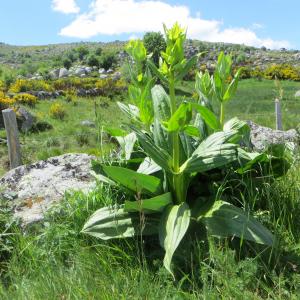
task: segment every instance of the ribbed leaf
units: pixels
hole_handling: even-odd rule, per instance
[[[204,172],[216,168],[221,167],[236,160],[237,160],[237,145],[224,143],[235,134],[236,134],[235,130],[230,132],[218,132],[211,135],[199,145],[197,149],[193,153],[189,159],[180,167],[180,172],[192,173],[193,172]]]
[[[204,223],[207,229],[209,234],[214,236],[221,237],[225,237],[234,236],[261,244],[264,244],[270,246],[274,243],[274,238],[268,229],[267,229],[260,223],[246,212],[236,207],[229,203],[222,201],[216,201],[212,208],[203,216],[199,216],[199,220]]]
[[[164,265],[167,270],[174,276],[171,269],[171,263],[173,255],[187,231],[189,226],[191,213],[189,207],[187,203],[183,203],[181,204],[168,207],[162,217],[161,222],[159,228],[159,234],[160,242],[161,246],[165,249]]]
[[[161,167],[154,162],[151,158],[147,157],[146,157],[139,167],[137,171],[139,173],[143,174],[150,175],[157,172],[161,170]]]
[[[134,127],[131,127],[133,131],[135,131],[136,134],[138,138],[140,144],[148,156],[157,164],[161,167],[166,170],[169,170],[169,162],[171,161],[171,157],[170,156],[166,150],[156,145],[156,144],[152,138],[147,134]]]
[[[167,206],[171,204],[172,204],[172,198],[171,193],[166,193],[149,199],[136,201],[125,201],[125,203],[124,210],[128,212],[143,212],[147,214],[153,213],[157,213],[162,212],[165,208]]]
[[[122,207],[118,209],[113,207],[105,207],[96,211],[89,219],[85,224],[81,232],[98,238],[103,240],[107,240],[117,238],[126,238],[141,234],[146,235],[152,235],[158,233],[158,229],[159,221],[160,217],[155,215],[147,216],[141,221],[139,214],[132,214],[124,211],[124,208]]]
[[[202,118],[209,127],[216,131],[221,129],[221,126],[219,121],[213,112],[206,107],[199,104],[193,103],[193,108],[198,111]]]
[[[117,136],[115,137],[120,145],[125,155],[125,159],[128,160],[130,159],[134,148],[134,146],[137,140],[137,138],[135,133],[129,133],[131,134],[124,136],[126,137]]]
[[[148,175],[141,174],[129,169],[113,166],[103,166],[103,170],[107,175],[109,177],[123,186],[137,193],[156,194],[160,194],[162,190],[161,181],[156,177]]]

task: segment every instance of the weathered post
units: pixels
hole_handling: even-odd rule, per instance
[[[21,165],[22,164],[21,157],[21,151],[20,147],[18,130],[15,112],[11,109],[4,109],[6,110],[2,110],[2,113],[5,127],[7,136],[8,154],[9,154],[10,166],[11,169],[15,168]]]
[[[275,99],[275,107],[276,123],[276,130],[283,130],[282,123],[282,122],[281,105],[279,99]]]

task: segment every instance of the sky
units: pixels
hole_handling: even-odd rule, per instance
[[[127,40],[133,38],[141,38],[146,31],[162,31],[162,23],[171,26],[176,20],[187,29],[188,37],[205,41],[238,43],[258,47],[265,46],[272,49],[286,48],[291,49],[300,49],[300,20],[299,16],[300,6],[300,0],[199,0],[195,1],[189,0],[185,1],[179,0],[125,0],[1,0],[0,11],[0,42],[15,45],[41,45],[59,43],[85,41],[102,41]]]

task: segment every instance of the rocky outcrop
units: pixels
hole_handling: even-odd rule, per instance
[[[5,176],[0,179],[0,184],[2,197],[10,203],[15,217],[20,219],[22,224],[26,225],[43,220],[46,212],[54,205],[58,202],[63,200],[66,191],[87,191],[93,188],[95,184],[94,179],[90,176],[91,166],[91,161],[94,157],[84,154],[65,154],[65,155],[54,157],[44,161],[40,161],[31,165],[19,167],[8,172]]]
[[[296,130],[292,129],[287,131],[274,130],[270,128],[262,126],[259,125],[251,121],[248,121],[251,131],[251,142],[255,150],[260,151],[264,150],[268,145],[277,144],[283,144],[288,142],[292,142],[296,145],[298,145],[300,141],[300,137]]]

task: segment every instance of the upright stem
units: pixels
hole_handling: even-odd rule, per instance
[[[172,147],[173,153],[172,168],[174,173],[172,182],[174,195],[175,197],[175,203],[179,203],[185,200],[186,199],[181,199],[183,198],[182,187],[182,176],[177,173],[179,173],[180,165],[180,154],[179,135],[178,131],[174,131],[173,133],[172,131]],[[174,75],[173,75],[171,76],[170,77],[170,81],[169,88],[170,98],[171,114],[172,116],[175,112],[177,107],[176,106],[175,85],[174,79]]]
[[[221,102],[220,111],[220,123],[223,128],[224,123],[225,115],[224,107],[225,109],[224,104],[225,103]]]

